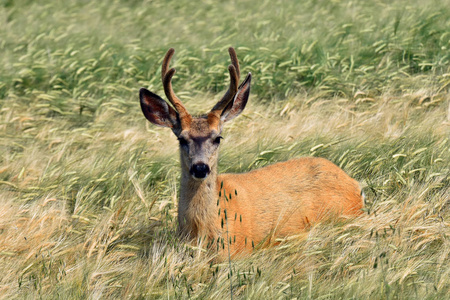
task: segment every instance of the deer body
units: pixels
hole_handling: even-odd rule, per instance
[[[180,142],[181,183],[178,210],[179,231],[182,236],[191,239],[206,238],[214,243],[218,249],[229,251],[233,255],[262,243],[269,242],[274,237],[282,237],[302,232],[313,223],[331,217],[360,215],[363,204],[363,197],[358,183],[337,166],[324,158],[301,158],[275,164],[243,174],[217,174],[218,152],[223,124],[239,115],[246,106],[250,90],[251,73],[238,88],[239,66],[234,48],[229,50],[232,63],[229,67],[230,77],[230,87],[225,95],[207,115],[195,118],[190,115],[172,91],[171,80],[175,70],[168,70],[168,65],[174,51],[170,48],[163,62],[162,77],[166,95],[174,107],[169,106],[162,98],[142,88],[140,92],[141,107],[147,119],[157,125],[171,128]]]
[[[201,183],[189,178],[185,189],[183,182],[181,187],[178,218],[181,233],[192,238],[207,237],[212,240],[220,237],[226,240],[231,238],[231,253],[235,254],[245,249],[249,249],[263,242],[270,242],[275,237],[283,237],[302,232],[316,222],[320,220],[332,217],[357,215],[361,213],[362,201],[358,182],[350,177],[338,167],[326,159],[320,158],[300,158],[272,165],[243,174],[223,174],[216,176],[212,173],[209,180]],[[225,210],[227,215],[225,220]]]

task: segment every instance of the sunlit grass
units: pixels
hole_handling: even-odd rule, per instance
[[[192,2],[136,1],[51,3],[28,1],[3,1],[0,6],[0,297],[7,298],[230,298],[230,280],[235,298],[271,298],[444,299],[450,288],[449,242],[450,192],[450,122],[449,89],[450,7],[446,1],[401,1],[390,4],[377,1],[239,1],[235,3]],[[228,262],[217,263],[214,254],[176,240],[176,211],[179,174],[177,142],[171,132],[148,124],[140,111],[137,90],[144,86],[163,96],[159,72],[162,58],[168,47],[176,47],[174,88],[192,113],[205,112],[218,100],[227,84],[227,46],[236,46],[243,72],[252,72],[255,79],[249,104],[243,114],[224,129],[219,170],[223,172],[242,172],[299,156],[325,156],[362,183],[367,199],[365,214],[356,220],[318,224],[309,231],[280,241],[276,247],[256,251],[251,257],[231,261],[231,278]]]

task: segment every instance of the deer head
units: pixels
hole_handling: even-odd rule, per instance
[[[238,87],[240,75],[239,65],[236,53],[233,48],[229,48],[229,54],[232,62],[228,68],[230,76],[230,85],[228,90],[219,102],[205,115],[194,117],[188,112],[183,104],[173,91],[171,81],[176,69],[169,69],[169,64],[175,50],[171,48],[167,52],[163,61],[161,75],[165,93],[167,98],[172,105],[172,107],[160,97],[144,88],[140,88],[140,98],[141,108],[146,118],[152,123],[159,126],[171,128],[173,132],[179,140],[182,166],[195,180],[204,180],[217,165],[219,144],[222,138],[221,134],[224,123],[237,117],[244,109],[248,100],[250,91],[251,73],[249,73],[243,82]]]

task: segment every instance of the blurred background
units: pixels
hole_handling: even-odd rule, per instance
[[[227,84],[227,46],[237,47],[243,70],[256,74],[252,91],[258,101],[275,101],[304,92],[320,93],[322,97],[338,95],[349,98],[359,91],[372,95],[378,95],[384,92],[403,92],[408,89],[420,89],[424,79],[446,84],[449,61],[449,1],[190,1],[2,1],[1,20],[0,95],[3,99],[7,96],[33,97],[33,103],[40,102],[56,113],[69,113],[82,110],[87,117],[107,102],[116,109],[125,109],[134,104],[135,95],[130,92],[143,85],[155,91],[161,91],[159,72],[163,55],[171,46],[177,50],[174,66],[179,70],[174,81],[179,90],[191,95],[197,92],[222,92]]]

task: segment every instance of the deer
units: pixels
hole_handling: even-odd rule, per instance
[[[175,50],[171,47],[163,58],[161,76],[165,94],[171,105],[157,95],[144,88],[139,90],[140,106],[146,119],[157,126],[170,128],[178,140],[179,145],[181,172],[178,206],[178,232],[181,238],[192,241],[208,241],[208,247],[215,247],[223,253],[234,256],[250,252],[259,245],[263,246],[282,238],[306,232],[312,224],[336,217],[356,217],[361,214],[364,202],[364,195],[358,182],[329,160],[318,157],[303,157],[277,163],[245,173],[237,174],[218,174],[219,145],[221,145],[223,125],[241,114],[249,99],[252,74],[248,74],[240,84],[240,68],[235,48],[228,48],[231,63],[228,67],[230,81],[228,89],[224,95],[207,114],[195,117],[190,114],[174,92],[172,86],[172,78],[175,73],[175,68],[168,69]]]

